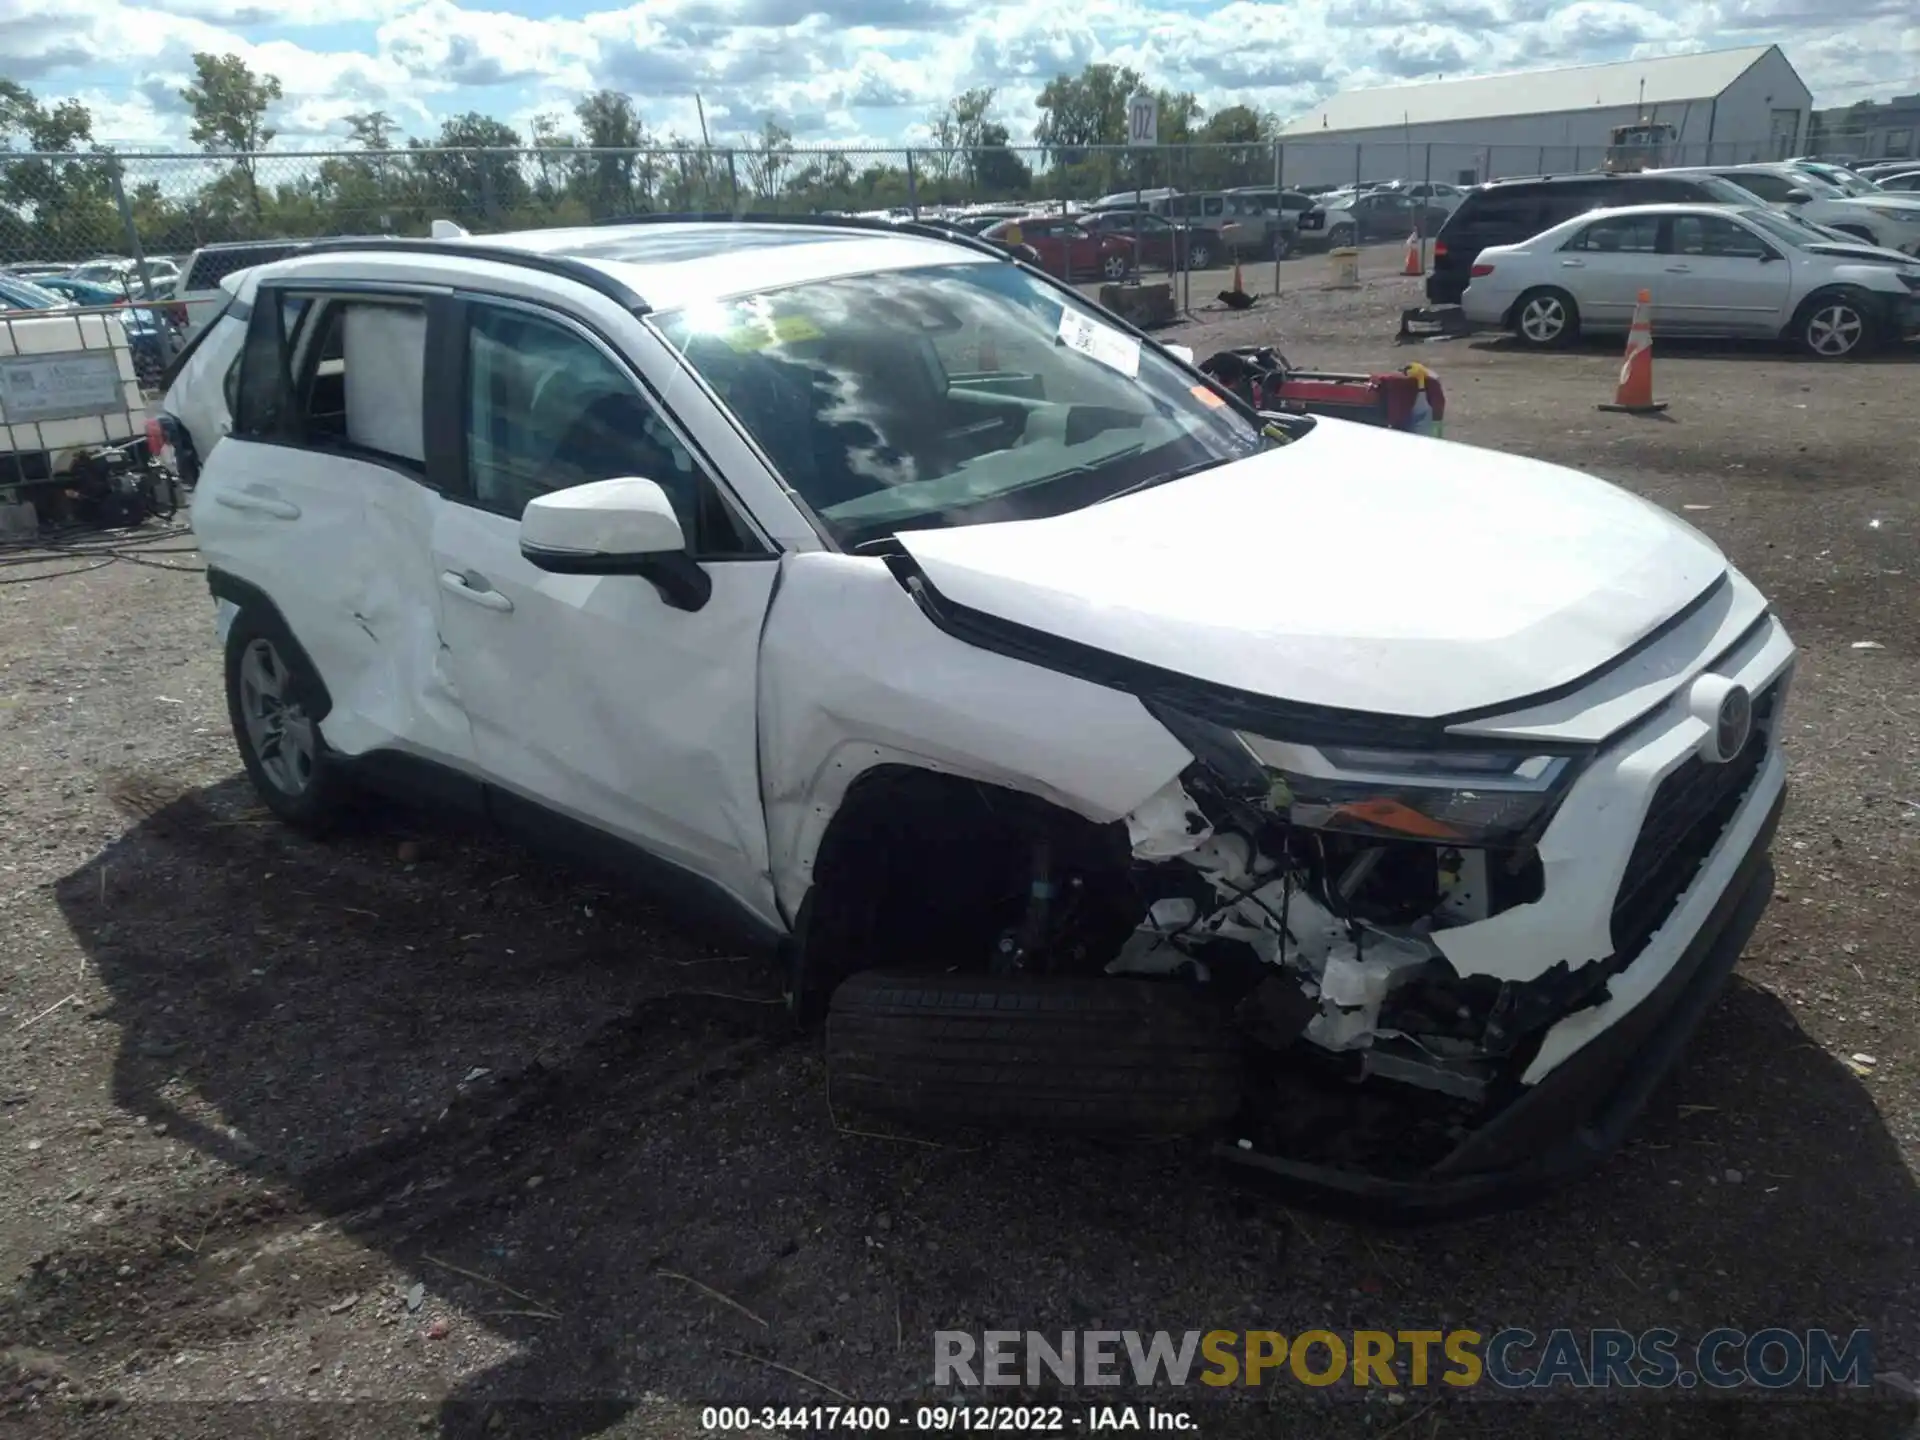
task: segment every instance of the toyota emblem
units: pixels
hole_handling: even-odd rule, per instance
[[[1743,751],[1751,735],[1753,715],[1751,694],[1744,686],[1735,685],[1724,696],[1719,707],[1714,746],[1717,760],[1723,763],[1730,761]]]

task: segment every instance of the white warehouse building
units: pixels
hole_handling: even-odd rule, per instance
[[[1281,129],[1283,182],[1290,186],[1322,186],[1399,178],[1468,183],[1504,176],[1594,170],[1602,163],[1612,127],[1644,121],[1670,123],[1679,132],[1663,163],[1733,163],[1786,158],[1796,154],[1807,135],[1812,106],[1810,91],[1777,46],[1769,45],[1567,68],[1424,82],[1339,93]]]

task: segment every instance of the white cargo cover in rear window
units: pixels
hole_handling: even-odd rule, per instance
[[[424,461],[423,393],[426,316],[420,308],[354,303],[348,305],[344,317],[345,402],[347,437],[351,444],[419,463]]]

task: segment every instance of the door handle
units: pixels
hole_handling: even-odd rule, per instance
[[[1577,259],[1565,259],[1560,262],[1563,268],[1585,268],[1585,262]]]
[[[1690,273],[1690,267],[1684,264],[1665,266],[1667,273]]]
[[[473,572],[442,571],[439,584],[445,590],[482,607],[501,612],[511,612],[514,607],[510,598],[495,589],[482,577]]]
[[[274,497],[245,493],[220,492],[216,496],[216,502],[222,506],[239,512],[261,514],[284,520],[293,520],[299,518],[301,512],[298,506],[288,501]]]

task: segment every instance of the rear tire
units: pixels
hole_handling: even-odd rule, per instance
[[[232,622],[227,639],[225,671],[229,715],[245,770],[263,804],[279,819],[307,833],[321,834],[333,829],[349,808],[349,787],[336,758],[327,750],[314,714],[319,688],[300,654],[281,629],[244,610]]]
[[[1541,287],[1524,293],[1510,311],[1512,331],[1522,343],[1537,349],[1563,348],[1578,336],[1580,320],[1576,303],[1568,292],[1550,287]]]
[[[1336,227],[1328,233],[1328,245],[1332,248],[1345,248],[1354,244],[1356,236],[1355,228],[1350,225],[1343,225]]]
[[[1180,1135],[1217,1127],[1233,1116],[1241,1102],[1243,1058],[1240,1038],[1226,1017],[1170,985],[1108,979],[1068,980],[869,971],[847,979],[833,995],[825,1040],[833,1101],[905,1121],[1024,1126],[1080,1134]]]
[[[1276,231],[1273,236],[1271,244],[1272,258],[1277,261],[1283,261],[1288,258],[1292,250],[1291,240],[1286,231]]]
[[[1876,315],[1869,304],[1851,292],[1830,291],[1810,296],[1797,313],[1791,329],[1792,340],[1805,352],[1814,358],[1824,360],[1856,359],[1871,353],[1877,340]]]

